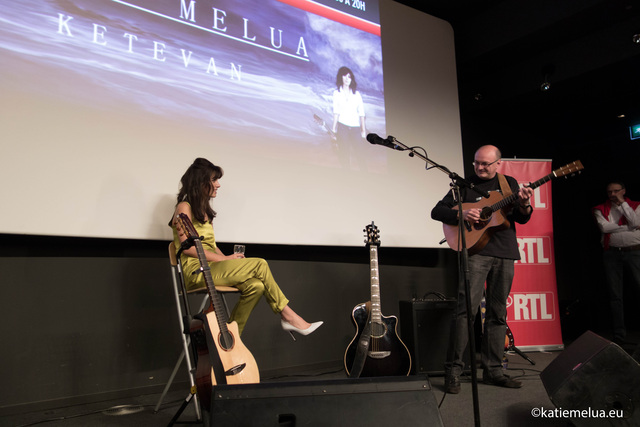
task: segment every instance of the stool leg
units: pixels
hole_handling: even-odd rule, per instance
[[[165,397],[183,360],[188,353],[189,349],[190,339],[184,332],[183,326],[180,330],[183,343],[183,349],[181,353],[170,377],[153,411],[157,412]],[[186,360],[187,368],[189,373],[189,377],[191,388],[195,387],[195,372],[192,366],[190,357],[186,356]],[[201,422],[202,418],[198,396],[194,395],[195,408],[196,412],[197,420]],[[182,312],[180,309],[180,298],[176,289],[175,296],[177,309],[181,326],[183,321]],[[206,306],[208,301],[208,297],[204,297],[198,312],[203,311]]]
[[[154,409],[154,413],[157,413],[171,385],[184,358],[185,354],[184,350],[182,350],[171,374],[167,383],[164,388],[162,393]],[[200,417],[197,419],[200,420]]]

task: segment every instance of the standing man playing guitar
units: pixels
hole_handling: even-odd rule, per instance
[[[514,222],[524,224],[530,219],[533,208],[529,202],[534,190],[527,187],[520,188],[514,178],[496,173],[501,159],[501,153],[497,147],[487,144],[476,151],[473,164],[475,173],[469,180],[478,190],[489,192],[499,191],[504,198],[512,194],[518,194],[513,204],[505,206],[502,211],[506,221],[492,233],[488,242],[469,257],[469,279],[471,307],[474,313],[469,313],[474,319],[480,304],[486,281],[486,317],[481,348],[484,383],[509,388],[519,388],[523,384],[503,374],[502,361],[506,328],[506,303],[511,287],[514,275],[514,260],[520,260]],[[464,366],[463,355],[468,341],[465,287],[461,286],[458,292],[458,301],[456,314],[452,322],[452,332],[445,367],[445,389],[447,393],[460,393],[460,379]],[[482,209],[473,206],[474,202],[479,202],[482,198],[478,192],[465,188],[460,190],[463,205],[463,218],[468,229],[479,228],[488,221],[482,217]],[[458,224],[458,212],[453,194],[449,192],[433,209],[431,213],[432,218],[449,225]]]

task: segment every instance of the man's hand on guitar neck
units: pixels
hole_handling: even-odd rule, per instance
[[[520,206],[523,210],[527,211],[531,204],[530,200],[534,193],[533,189],[529,187],[521,187],[519,191],[518,192],[518,201]]]

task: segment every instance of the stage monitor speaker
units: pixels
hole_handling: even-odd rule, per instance
[[[558,409],[568,411],[565,418],[569,418],[577,426],[640,426],[640,365],[620,347],[588,330],[568,347],[540,373],[540,377],[550,399]],[[574,412],[575,416],[571,416],[571,411],[581,411]]]
[[[317,381],[283,382],[252,384],[213,386],[210,418],[212,426],[239,427],[302,426],[333,427],[338,426],[361,427],[379,425],[390,426],[394,425],[405,426],[427,425],[432,426],[443,426],[438,409],[436,400],[427,377],[423,376],[366,378]]]
[[[401,336],[403,341],[410,351],[412,358],[412,373],[426,373],[430,375],[443,375],[450,334],[451,320],[456,308],[456,299],[446,299],[434,298],[409,301],[400,301],[399,305]]]

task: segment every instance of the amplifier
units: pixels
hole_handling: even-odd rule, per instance
[[[432,299],[426,298],[409,301],[400,301],[399,305],[401,336],[403,341],[410,351],[412,358],[412,374],[424,373],[431,375],[443,375],[451,327],[451,321],[455,312],[457,302],[456,298],[447,298],[440,294]]]

